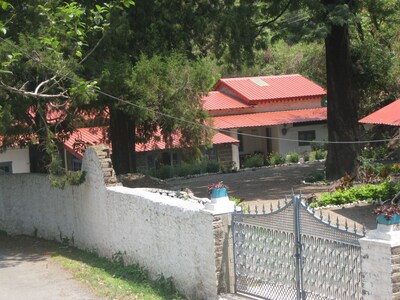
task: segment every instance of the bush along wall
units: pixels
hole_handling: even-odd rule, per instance
[[[318,207],[325,206],[340,205],[350,203],[354,203],[360,201],[370,201],[368,202],[384,201],[392,199],[395,195],[400,189],[400,183],[395,184],[387,180],[380,184],[368,184],[357,186],[355,186],[345,190],[340,190],[330,193],[329,192],[323,193],[318,197],[316,201],[310,204],[310,207]]]

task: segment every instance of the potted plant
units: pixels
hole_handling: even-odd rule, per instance
[[[387,204],[384,204],[374,209],[374,212],[377,216],[377,220],[378,224],[380,224],[391,225],[400,223],[400,209],[399,205],[391,202]]]
[[[208,185],[208,192],[209,196],[211,199],[211,201],[205,205],[206,209],[213,212],[214,214],[225,213],[233,212],[234,210],[235,204],[234,202],[229,200],[228,194],[227,191],[229,187],[221,181],[221,182],[217,183],[213,183]]]
[[[400,223],[400,191],[398,191],[394,197],[390,200],[385,201],[382,205],[374,209],[374,212],[377,216],[377,220],[378,224],[380,224],[391,225]]]
[[[229,188],[228,186],[221,181],[222,182],[217,183],[213,183],[208,185],[208,195],[209,195],[211,199],[221,198],[224,197],[228,197],[228,195],[227,191]]]

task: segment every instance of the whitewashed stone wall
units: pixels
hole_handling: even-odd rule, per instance
[[[161,274],[167,277],[172,276],[176,284],[186,296],[192,299],[215,299],[217,295],[217,280],[215,258],[215,247],[212,214],[203,210],[202,205],[153,193],[145,189],[131,189],[120,186],[105,187],[102,166],[94,148],[88,148],[83,161],[83,169],[87,172],[85,184],[75,187],[67,187],[63,190],[51,188],[47,176],[35,174],[19,174],[0,177],[0,228],[11,234],[21,234],[36,235],[48,239],[70,239],[78,248],[94,250],[103,256],[109,257],[118,252],[122,252],[126,263],[138,263],[148,269],[153,276]]]

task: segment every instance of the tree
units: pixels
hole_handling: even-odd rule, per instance
[[[351,33],[357,32],[362,35],[362,27],[367,24],[359,21],[361,17],[369,14],[372,24],[384,27],[398,13],[399,1],[381,1],[377,4],[373,1],[357,2],[346,0],[326,0],[316,1],[312,0],[296,1],[289,1],[282,3],[282,1],[254,2],[244,2],[253,7],[252,12],[256,14],[243,19],[253,26],[242,26],[246,32],[250,28],[254,31],[256,27],[260,36],[274,35],[276,39],[283,38],[291,43],[295,43],[301,40],[307,41],[321,39],[325,42],[326,69],[328,98],[328,132],[329,136],[328,155],[326,164],[327,170],[327,179],[337,179],[346,173],[355,175],[357,168],[357,153],[358,149],[357,142],[360,138],[358,119],[359,104],[363,95],[363,85],[355,84],[354,77],[359,78],[360,68],[355,66],[362,60],[355,61],[354,50],[351,46]],[[248,49],[255,50],[256,37],[251,38],[252,46]],[[267,5],[268,14],[264,13],[263,5]]]
[[[170,134],[179,130],[182,136],[182,146],[191,141],[195,147],[201,139],[205,144],[206,131],[201,127],[190,126],[192,130],[188,130],[188,124],[181,121],[182,117],[192,122],[204,122],[204,112],[201,107],[199,96],[209,90],[219,74],[212,70],[211,61],[203,59],[218,46],[216,26],[219,14],[225,6],[223,1],[198,1],[194,4],[180,1],[150,0],[138,2],[129,11],[115,11],[112,15],[111,27],[107,31],[101,47],[98,48],[88,64],[91,77],[97,77],[101,88],[126,101],[132,102],[133,106],[125,103],[101,97],[101,104],[110,108],[110,135],[113,147],[113,164],[117,174],[131,172],[135,170],[134,147],[137,137],[141,142],[153,135],[157,128],[161,128],[163,138],[168,140]],[[128,92],[126,81],[120,80],[125,77],[132,78]],[[154,113],[154,111],[173,116],[173,118],[166,118]],[[136,76],[137,72],[145,73],[143,77]],[[129,75],[133,68],[133,76]],[[135,136],[135,127],[138,137]]]
[[[82,75],[82,64],[93,51],[88,43],[90,35],[99,32],[103,32],[108,25],[108,17],[113,8],[129,6],[133,1],[110,1],[102,6],[97,4],[92,7],[87,7],[75,2],[67,3],[57,0],[51,1],[16,1],[14,7],[2,0],[1,6],[0,29],[4,35],[0,48],[1,65],[0,72],[0,112],[1,134],[5,136],[1,145],[3,149],[13,145],[17,140],[20,145],[38,144],[41,154],[46,157],[48,171],[53,175],[60,175],[65,174],[58,151],[59,145],[77,125],[79,121],[76,117],[83,106],[95,98],[96,81],[85,81]]]

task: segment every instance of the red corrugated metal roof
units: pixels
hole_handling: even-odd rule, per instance
[[[246,127],[255,127],[268,126],[282,124],[298,123],[314,121],[323,121],[327,119],[327,109],[324,107],[320,108],[309,109],[299,110],[292,110],[272,112],[267,112],[251,114],[247,114],[223,116],[213,118],[214,126],[219,129],[241,128]]]
[[[90,127],[88,128],[80,128],[72,134],[68,140],[64,142],[64,148],[78,158],[82,160],[84,151],[88,146],[104,143],[107,144],[107,127]]]
[[[72,134],[68,140],[64,142],[65,149],[71,153],[78,158],[81,159],[83,158],[83,153],[87,146],[94,145],[102,143],[107,144],[107,127],[92,127],[88,128],[80,128]],[[148,142],[144,144],[136,144],[136,151],[139,152],[157,150],[162,150],[170,148],[176,148],[180,147],[179,138],[179,134],[173,135],[173,140],[172,145],[167,145],[163,140],[159,141],[153,138]],[[219,132],[217,132],[212,139],[212,144],[238,143],[239,141],[234,138]]]
[[[250,106],[225,94],[221,92],[217,91],[211,91],[208,95],[202,98],[203,102],[203,108],[208,111],[218,110],[235,109],[247,108],[250,107]]]
[[[212,141],[212,143],[215,144],[224,144],[235,143],[239,143],[239,140],[236,139],[232,137],[222,133],[218,132],[213,136]]]
[[[326,95],[326,91],[320,86],[306,78],[298,74],[294,74],[290,75],[268,76],[234,78],[220,79],[215,86],[213,90],[220,90],[225,87],[231,90],[246,101],[251,102],[257,102],[288,99],[311,97],[322,97]]]
[[[361,123],[374,124],[378,124],[396,126],[400,126],[400,99],[397,99],[397,100],[386,106],[365,117],[358,121]]]
[[[152,139],[148,142],[144,144],[136,144],[136,151],[139,152],[149,151],[156,150],[161,150],[175,148],[179,148],[180,146],[179,140],[179,136],[180,135],[177,134],[173,135],[173,141],[172,145],[168,145],[162,140],[158,140]],[[216,144],[239,143],[239,140],[236,139],[225,134],[218,132],[213,136],[212,140],[212,144]]]

